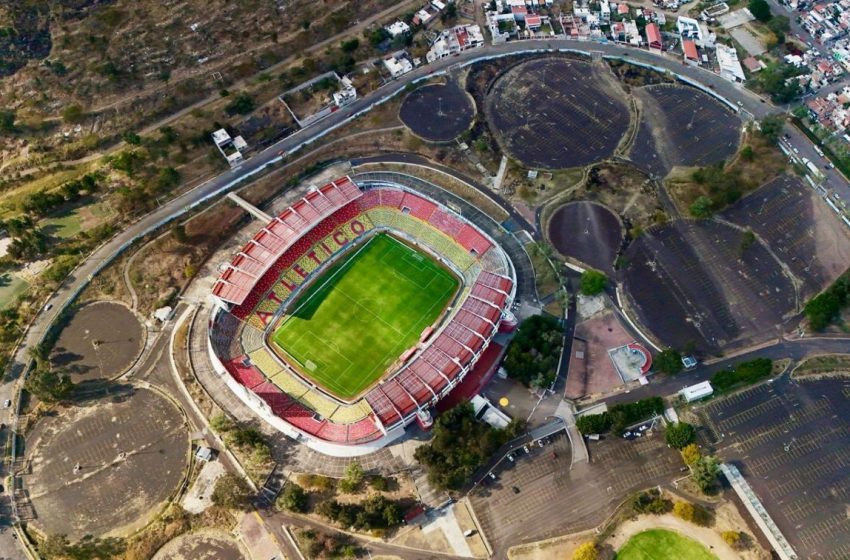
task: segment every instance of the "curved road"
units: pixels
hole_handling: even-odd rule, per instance
[[[13,400],[12,407],[0,410],[0,422],[15,426],[21,376],[29,360],[29,351],[42,340],[46,331],[62,309],[69,304],[86,285],[92,277],[126,249],[138,238],[183,215],[193,208],[234,188],[238,182],[262,171],[271,165],[281,163],[281,153],[289,153],[319,138],[402,90],[408,85],[461,64],[467,64],[477,60],[504,55],[562,49],[617,57],[673,71],[687,78],[704,84],[733,103],[737,103],[757,118],[761,118],[776,110],[756,95],[706,70],[685,65],[679,60],[617,45],[552,39],[547,41],[517,42],[474,49],[420,68],[384,86],[338,111],[312,127],[299,131],[257,154],[240,166],[212,179],[173,199],[131,225],[96,250],[70,275],[49,299],[43,311],[36,316],[14,356],[0,389],[0,401]],[[8,497],[4,495],[0,504],[0,510],[8,506]],[[9,433],[1,433],[0,440],[6,447]],[[5,476],[8,466],[4,464],[1,474]]]

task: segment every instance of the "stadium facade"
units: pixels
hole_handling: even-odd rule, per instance
[[[337,456],[356,456],[373,452],[401,436],[412,422],[429,423],[431,408],[462,382],[500,329],[513,329],[517,323],[510,311],[516,293],[516,274],[509,256],[493,239],[453,210],[406,186],[390,182],[360,181],[359,185],[347,176],[310,191],[267,224],[224,267],[211,292],[216,304],[209,321],[208,353],[214,368],[230,390],[263,419],[280,431],[322,453]],[[416,345],[404,351],[385,374],[354,401],[344,401],[321,387],[271,347],[270,333],[298,299],[320,277],[346,255],[379,233],[387,233],[435,259],[461,279],[461,288],[455,300],[433,325],[423,330]]]

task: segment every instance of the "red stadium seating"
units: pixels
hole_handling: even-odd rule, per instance
[[[476,282],[471,289],[471,295],[484,301],[490,302],[501,308],[503,307],[507,299],[507,295],[503,292],[491,288],[479,282]]]
[[[400,208],[405,194],[403,191],[395,189],[380,189],[381,205],[390,207]]]
[[[452,237],[458,236],[463,227],[464,224],[448,212],[438,208],[433,213],[429,221],[435,227]]]
[[[249,365],[244,365],[247,359],[246,355],[229,361],[224,364],[226,368],[237,382],[250,389],[259,385],[265,382],[265,378],[261,372],[256,368]]]
[[[377,439],[383,435],[375,423],[374,419],[372,417],[368,417],[349,425],[348,436],[348,443],[352,444],[361,443]]]
[[[492,245],[487,238],[482,235],[478,230],[468,224],[464,224],[459,233],[455,238],[457,242],[469,251],[474,251],[479,257],[488,251]]]
[[[436,204],[428,200],[411,193],[405,193],[401,205],[402,210],[408,207],[411,215],[427,222],[436,208]]]
[[[276,386],[270,382],[265,382],[254,388],[253,392],[268,404],[274,414],[281,417],[285,412],[293,403],[292,399],[285,393]]]
[[[373,189],[368,191],[356,201],[361,211],[366,211],[381,205],[381,193],[383,189]]]
[[[486,271],[482,271],[478,277],[477,282],[483,285],[506,293],[510,292],[512,286],[512,282],[509,278]]]

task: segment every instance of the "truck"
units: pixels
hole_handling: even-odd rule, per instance
[[[824,157],[825,157],[824,153],[821,148],[817,145],[814,145],[814,149],[819,156]]]
[[[811,172],[814,176],[819,178],[823,176],[823,174],[813,162],[807,160],[806,162],[806,166]]]

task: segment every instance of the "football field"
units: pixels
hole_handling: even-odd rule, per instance
[[[326,272],[298,300],[291,314],[285,316],[272,337],[273,342],[296,364],[302,373],[330,392],[343,399],[351,399],[373,384],[401,354],[416,343],[421,333],[440,316],[458,288],[460,280],[430,257],[384,233],[373,238]]]

